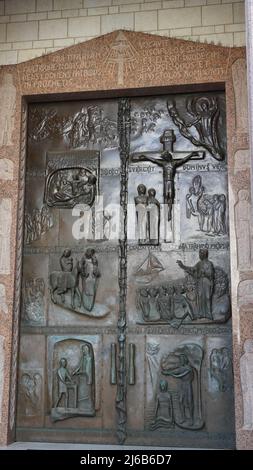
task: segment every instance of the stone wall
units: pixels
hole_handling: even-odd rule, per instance
[[[226,46],[244,46],[245,39],[244,0],[0,0],[0,65],[11,64],[22,62],[95,37],[119,29],[138,31],[197,41],[219,44]]]

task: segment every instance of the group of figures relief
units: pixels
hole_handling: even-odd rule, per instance
[[[52,228],[54,224],[52,215],[47,205],[43,205],[41,209],[33,209],[32,212],[25,212],[25,231],[24,238],[26,244],[30,244],[35,241],[40,240],[42,235],[46,233]]]
[[[189,192],[186,197],[186,214],[187,218],[196,217],[198,221],[199,230],[211,235],[224,235],[227,233],[226,210],[226,196],[223,194],[217,194],[211,195],[205,193],[205,189],[202,183],[202,179],[200,175],[196,175],[192,180],[192,184],[189,189]]]
[[[153,188],[147,189],[144,184],[140,184],[137,188],[137,193],[139,194],[135,197],[136,213],[136,238],[140,244],[158,244],[159,242],[160,211],[160,204],[156,197],[156,190]]]
[[[25,280],[23,291],[23,299],[22,320],[24,323],[28,323],[41,324],[44,319],[44,305],[45,299],[44,300],[45,291],[45,283],[43,278],[36,278],[30,279]]]
[[[47,109],[41,106],[36,106],[31,109],[30,120],[32,124],[32,129],[29,133],[29,138],[34,142],[41,142],[53,134],[57,137],[63,135],[71,148],[86,148],[91,145],[101,144],[105,147],[116,147],[118,143],[117,122],[104,115],[104,108],[94,105],[84,106],[71,116],[63,116],[57,113],[55,108]]]
[[[59,263],[62,270],[50,272],[49,281],[52,302],[66,308],[78,313],[96,317],[103,316],[109,313],[105,305],[95,304],[96,295],[101,274],[98,265],[96,254],[94,249],[88,248],[80,259],[74,259],[70,249],[65,249],[60,258]]]
[[[197,344],[187,343],[177,347],[174,350],[162,355],[158,365],[158,372],[156,368],[156,378],[155,382],[153,410],[149,426],[152,431],[163,428],[172,429],[176,426],[183,429],[198,430],[204,426],[204,422],[202,414],[201,379],[201,370],[204,353],[202,347]],[[148,359],[151,371],[152,369],[152,352]]]
[[[97,288],[100,275],[97,258],[94,249],[87,249],[85,253],[80,260],[74,262],[74,258],[70,249],[65,249],[60,258],[60,263],[61,271],[54,271],[50,273],[50,278],[51,298],[54,303],[58,303],[74,310],[82,307],[90,312],[94,305]]]
[[[81,203],[91,207],[93,205],[96,193],[96,188],[97,178],[89,169],[81,168],[67,168],[65,169],[57,170],[48,178],[46,192],[46,200],[49,207],[72,208],[75,204]]]
[[[180,327],[183,323],[199,323],[226,322],[230,316],[230,310],[229,287],[228,277],[224,270],[219,267],[214,267],[213,263],[208,259],[208,249],[199,249],[199,261],[192,267],[184,265],[180,260],[178,264],[186,273],[185,278],[174,282],[169,282],[165,284],[157,284],[141,287],[137,292],[137,308],[141,313],[144,322],[152,322],[167,323],[176,328]]]
[[[85,341],[81,346],[79,351],[80,357],[79,362],[77,367],[70,371],[68,361],[66,357],[60,357],[54,380],[53,404],[51,412],[52,421],[60,420],[76,416],[95,416],[95,402],[94,398],[95,394],[95,373],[94,352],[91,344]]]

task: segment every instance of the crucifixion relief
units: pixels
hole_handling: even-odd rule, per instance
[[[149,161],[157,165],[163,169],[163,191],[164,203],[168,208],[168,221],[171,221],[172,217],[172,212],[175,196],[175,184],[174,182],[177,168],[178,168],[191,159],[203,159],[205,155],[204,151],[194,151],[190,152],[174,151],[174,144],[176,140],[176,137],[172,128],[164,131],[160,139],[163,146],[162,152],[136,152],[131,155],[131,162],[133,163]]]

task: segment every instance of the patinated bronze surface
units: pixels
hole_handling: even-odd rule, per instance
[[[225,114],[225,99],[222,91],[174,95],[29,104],[22,303],[22,324],[18,403],[18,432],[21,436],[24,429],[31,439],[91,442],[113,442],[169,446],[227,448],[234,446],[233,386],[229,257],[227,168]],[[25,367],[33,355],[33,367]]]

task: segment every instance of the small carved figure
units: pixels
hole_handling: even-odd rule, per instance
[[[162,374],[173,377],[179,379],[178,386],[178,392],[180,415],[178,423],[181,424],[186,424],[192,427],[193,423],[194,413],[193,415],[194,408],[193,393],[192,384],[194,377],[193,369],[189,363],[188,357],[184,354],[175,355],[177,354],[171,354],[166,357],[166,369],[164,361],[162,364]]]
[[[158,302],[158,306],[161,318],[161,320],[172,320],[174,317],[174,286],[170,285],[166,287],[162,286],[159,291]]]
[[[54,303],[57,303],[57,298],[56,300],[55,293],[60,294],[62,303],[65,303],[65,295],[68,290],[72,291],[71,292],[71,303],[73,310],[75,307],[75,297],[77,294],[79,306],[81,302],[81,297],[79,289],[79,271],[78,262],[74,267],[73,260],[71,256],[71,250],[65,250],[62,255],[60,259],[60,263],[62,271],[55,271],[50,274],[49,278],[50,280],[51,298]]]
[[[26,280],[25,282],[23,294],[23,303],[22,320],[26,323],[31,323],[40,324],[43,322],[44,310],[44,304],[45,284],[43,278],[34,278],[36,279]]]
[[[25,214],[25,244],[29,244],[42,238],[40,237],[48,232],[53,226],[54,222],[51,214],[48,207],[44,204],[41,209],[33,209],[31,213],[27,212]]]
[[[220,392],[224,392],[232,388],[232,364],[228,349],[224,347],[220,349],[213,349],[210,356],[210,376],[215,379],[218,385],[218,389]]]
[[[251,265],[252,254],[251,239],[251,207],[249,199],[249,191],[245,189],[241,189],[238,193],[238,200],[235,206],[235,225],[236,229],[237,249],[238,269],[244,271],[250,269]]]
[[[168,389],[171,399],[171,404],[172,410],[171,415],[173,419],[172,423],[184,429],[202,429],[203,423],[201,399],[201,370],[203,358],[203,350],[199,345],[192,343],[184,343],[171,352],[162,355],[160,362],[160,366],[158,374],[158,382],[160,383],[162,376],[167,383]]]
[[[42,378],[40,374],[41,373],[28,371],[27,372],[23,372],[20,378],[19,383],[19,413],[28,416],[33,416],[37,415],[41,413],[42,397]]]
[[[253,339],[247,339],[244,343],[244,353],[240,359],[240,370],[241,384],[243,399],[243,430],[253,431]]]
[[[225,321],[229,318],[231,313],[229,291],[229,284],[228,277],[224,270],[218,267],[215,267],[214,291],[213,295],[212,304],[212,309],[213,319],[217,321]]]
[[[208,260],[208,250],[203,248],[199,249],[199,256],[200,260],[195,266],[191,267],[184,265],[179,259],[177,262],[180,268],[187,272],[191,276],[197,281],[198,306],[199,312],[200,317],[205,318],[212,320],[212,302],[214,282],[214,268],[213,263]]]
[[[147,191],[146,185],[140,184],[137,188],[138,196],[135,197],[136,213],[136,225],[137,229],[136,233],[136,237],[140,244],[146,243],[147,242],[148,234],[148,216],[147,212],[148,198],[146,193]]]
[[[173,100],[168,101],[167,105],[169,114],[182,135],[196,146],[206,148],[216,160],[223,160],[225,155],[219,141],[218,132],[218,124],[220,113],[217,97],[200,96],[202,97],[195,97],[189,100],[187,104],[187,110],[194,119],[188,124],[179,114],[177,110],[175,101]],[[192,132],[190,128],[194,128]]]
[[[149,243],[154,244],[158,244],[159,242],[159,237],[160,215],[160,204],[158,200],[156,198],[156,192],[154,188],[149,188],[148,191],[147,207],[148,213],[148,235]]]
[[[89,311],[91,311],[94,305],[98,285],[99,277],[101,276],[98,267],[98,261],[94,249],[86,249],[86,251],[79,264],[79,270],[82,282],[82,298],[83,306]]]
[[[149,290],[146,288],[141,288],[137,297],[137,305],[140,310],[141,310],[143,318],[144,321],[148,321],[150,313],[149,294]]]
[[[92,387],[94,382],[93,373],[94,375],[93,368],[94,370],[93,357],[89,346],[90,345],[86,344],[81,347],[81,356],[79,364],[77,368],[73,371],[72,376],[78,376],[78,409],[91,414],[95,414],[94,403],[93,391]]]
[[[155,321],[160,320],[160,316],[159,307],[158,301],[159,289],[155,287],[151,287],[149,290],[149,308],[150,306],[149,313],[149,321]]]
[[[161,380],[159,384],[159,391],[157,395],[156,402],[155,414],[155,418],[154,422],[150,425],[151,430],[155,430],[162,427],[169,428],[173,427],[174,423],[173,416],[173,408],[171,395],[168,390],[168,384],[166,380]]]
[[[59,363],[59,367],[57,370],[58,393],[58,395],[55,407],[57,409],[64,398],[64,407],[65,409],[69,407],[69,393],[70,389],[75,389],[76,385],[75,385],[67,368],[67,359],[65,358],[61,358]],[[73,408],[77,408],[77,403],[74,403]]]
[[[189,192],[186,196],[186,214],[187,218],[193,217],[197,217],[200,231],[213,235],[224,235],[227,233],[226,222],[226,196],[223,194],[216,194],[212,195],[204,193],[205,189],[202,185],[202,179],[200,175],[196,175],[192,181],[192,185],[189,189]]]

